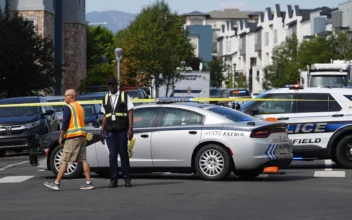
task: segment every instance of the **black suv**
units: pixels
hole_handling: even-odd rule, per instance
[[[0,107],[0,157],[4,156],[6,150],[22,151],[24,149],[29,149],[33,141],[34,137],[41,136],[56,131],[60,130],[59,121],[55,115],[55,112],[51,106],[31,106],[19,107]],[[38,103],[46,103],[46,100],[40,96],[34,97],[23,97],[9,98],[0,100],[0,105],[13,104]]]

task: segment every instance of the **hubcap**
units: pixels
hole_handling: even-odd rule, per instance
[[[62,154],[62,150],[59,150],[56,154],[54,158],[54,162],[55,168],[57,171],[60,169],[61,163]],[[68,175],[72,173],[76,170],[77,166],[77,163],[73,163],[75,164],[68,164],[66,172],[64,175]]]
[[[352,143],[348,143],[350,144],[347,144],[345,150],[346,158],[351,161],[352,161]]]
[[[201,169],[201,170],[205,175],[213,177],[219,175],[222,171],[224,167],[224,159],[222,155],[219,151],[213,149],[209,149],[202,154],[200,158],[199,165]]]

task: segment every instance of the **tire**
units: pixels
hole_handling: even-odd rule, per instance
[[[234,171],[234,174],[238,177],[242,179],[253,179],[260,175],[264,170],[263,168],[257,168],[259,169],[251,170],[246,170]]]
[[[56,175],[58,174],[58,170],[62,153],[62,147],[58,145],[58,146],[55,147],[50,156],[50,165],[52,172]],[[64,174],[63,178],[71,179],[72,178],[78,178],[82,176],[83,172],[83,168],[82,164],[69,164],[67,168],[67,171],[70,171]],[[56,161],[56,165],[55,163]]]
[[[5,157],[6,153],[6,151],[1,150],[0,153],[0,158],[3,157]]]
[[[217,181],[226,179],[230,175],[231,171],[231,158],[228,152],[222,147],[218,145],[214,144],[208,144],[201,148],[196,154],[195,159],[194,166],[195,164],[196,173],[201,179],[211,181]]]
[[[342,138],[340,142],[338,144],[335,150],[335,154],[336,162],[341,166],[346,169],[351,169],[352,167],[352,135],[350,135]]]
[[[94,172],[101,177],[108,178],[110,178],[110,173],[108,172]]]

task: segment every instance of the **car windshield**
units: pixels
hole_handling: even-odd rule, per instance
[[[219,93],[217,89],[211,89],[210,92],[210,96],[217,96]]]
[[[40,113],[40,107],[38,106],[30,106],[28,107],[6,107],[0,108],[0,117],[7,117],[24,116],[28,116],[35,115]],[[5,103],[0,103],[3,104]]]
[[[243,103],[240,108],[241,110],[241,111],[246,109],[250,106],[255,102],[257,101],[248,101],[244,103]],[[261,98],[265,97],[267,94],[268,93],[262,93],[259,95],[255,97],[259,99],[260,98]]]
[[[214,113],[218,114],[231,120],[235,122],[249,121],[253,121],[256,120],[252,117],[244,113],[231,109],[226,107],[214,106],[209,106],[204,108]]]
[[[55,106],[51,106],[55,111],[56,112],[64,111],[63,110],[64,105],[53,105]],[[63,102],[63,100],[47,100],[47,102]]]
[[[138,91],[126,91],[131,98],[138,98]]]
[[[315,75],[311,77],[311,87],[328,87],[341,88],[348,85],[348,83],[347,76],[339,75],[332,76],[324,75]]]
[[[95,105],[91,104],[92,105],[82,105],[82,106],[84,110],[84,115],[87,116],[91,116],[95,115]]]

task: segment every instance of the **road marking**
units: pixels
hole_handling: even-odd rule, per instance
[[[345,177],[345,171],[331,171],[327,170],[325,171],[315,171],[314,176],[315,177]]]
[[[9,165],[2,168],[0,168],[0,171],[2,171],[11,167],[19,165],[26,163],[29,163],[29,161],[25,161],[23,162],[22,162],[14,164]]]
[[[323,162],[325,162],[325,168],[326,166],[325,171],[332,171],[333,170],[332,167],[332,160],[328,159],[327,159]]]
[[[35,177],[33,176],[6,176],[8,177],[4,177],[0,179],[0,183],[18,183],[23,182],[29,179]]]
[[[44,169],[38,169],[40,170],[36,170],[39,172],[47,171]]]

